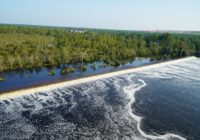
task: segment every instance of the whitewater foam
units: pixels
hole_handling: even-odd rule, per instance
[[[159,67],[155,69],[141,71],[138,73],[146,77],[155,78],[171,79],[172,78],[176,79],[180,79],[184,82],[185,81],[191,81],[195,83],[196,79],[198,82],[200,79],[200,71],[199,73],[200,65],[200,60],[199,58],[195,58],[191,60],[193,61],[185,61],[181,63],[176,63],[168,65],[167,65],[164,67]]]

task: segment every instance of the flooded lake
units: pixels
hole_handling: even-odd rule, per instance
[[[82,72],[77,68],[80,67],[80,64],[74,65],[64,65],[64,66],[68,67],[68,66],[76,68],[76,71],[63,75],[61,74],[62,68],[62,64],[60,67],[48,68],[44,67],[40,69],[31,70],[12,71],[1,73],[0,72],[0,76],[4,77],[5,81],[0,82],[0,92],[10,90],[34,86],[39,86],[43,84],[56,82],[60,81],[69,80],[82,77],[98,74],[125,69],[130,68],[141,66],[153,63],[156,61],[150,61],[150,59],[146,58],[136,58],[136,59],[123,65],[120,65],[117,67],[108,66],[101,62],[97,62],[89,64],[86,65],[86,70]],[[48,73],[50,72],[48,71],[52,71],[56,74],[51,76]]]

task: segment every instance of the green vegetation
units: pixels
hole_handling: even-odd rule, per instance
[[[62,68],[62,69],[60,73],[62,75],[66,75],[70,73],[72,73],[76,71],[76,69],[72,67],[66,67]]]
[[[56,73],[52,70],[51,69],[48,73],[49,76],[54,76],[55,74]]]
[[[200,56],[200,35],[196,34],[190,34],[160,33],[137,32],[119,31],[93,30],[87,30],[84,32],[71,32],[70,29],[64,28],[55,28],[34,26],[0,25],[0,71],[20,69],[27,69],[40,68],[44,66],[56,66],[60,64],[72,64],[89,63],[97,61],[99,62],[103,62],[107,65],[117,66],[124,63],[132,60],[136,57],[148,57],[152,59],[161,59],[178,58],[193,55]]]
[[[5,79],[4,78],[0,76],[0,82],[5,81]]]
[[[81,72],[83,72],[87,70],[87,67],[85,65],[81,65],[79,69],[80,69]]]

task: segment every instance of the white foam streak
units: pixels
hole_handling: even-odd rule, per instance
[[[127,106],[129,109],[129,113],[133,119],[137,121],[138,122],[137,124],[137,128],[141,135],[146,138],[151,139],[155,139],[153,140],[160,139],[167,140],[171,138],[177,138],[181,140],[188,140],[178,135],[170,133],[163,135],[156,135],[158,136],[150,135],[146,134],[141,128],[141,125],[142,117],[138,116],[134,114],[131,105],[132,107],[132,105],[135,101],[135,95],[137,91],[139,91],[146,86],[146,84],[143,80],[139,79],[139,82],[141,82],[140,86],[139,84],[135,84],[134,82],[134,85],[132,79],[131,81],[132,76],[131,76],[127,77],[127,78],[131,84],[128,86],[124,87],[123,91],[127,94],[129,99],[130,99],[130,101]]]

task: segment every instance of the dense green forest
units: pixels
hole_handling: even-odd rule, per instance
[[[44,66],[55,66],[61,64],[71,64],[83,62],[88,63],[96,61],[104,62],[109,65],[116,66],[132,60],[136,57],[148,57],[154,59],[161,59],[178,58],[193,55],[200,56],[200,35],[167,33],[134,32],[126,31],[117,31],[97,30],[81,29],[83,30],[64,28],[44,27],[36,26],[4,25],[0,25],[0,71],[19,69],[25,69],[23,68],[31,69]]]

